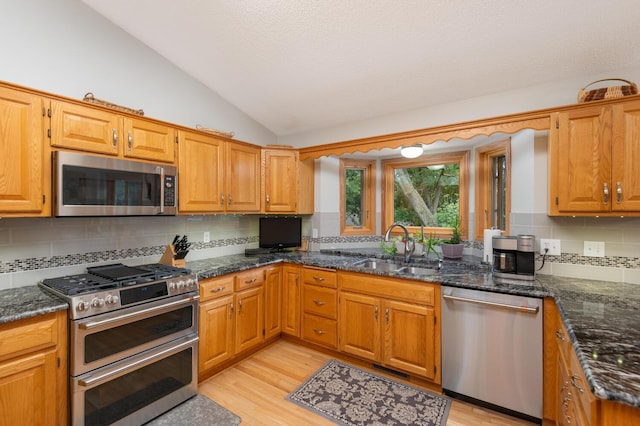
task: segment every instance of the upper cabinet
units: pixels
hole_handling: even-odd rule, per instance
[[[549,192],[549,214],[553,216],[572,215],[640,215],[640,170],[637,166],[640,162],[640,100],[629,101],[570,109],[552,114],[549,148],[549,165],[550,169]]]
[[[26,92],[0,86],[0,216],[48,216],[52,211],[44,206],[50,206],[50,191],[47,179],[46,183],[44,177],[49,175],[45,172],[48,168],[44,161],[45,101],[42,97]]]
[[[51,104],[51,146],[56,147],[160,162],[175,163],[175,129],[162,123],[147,119],[131,117],[108,111],[99,108],[68,102],[53,100]]]
[[[259,189],[260,185],[260,148],[252,145],[227,141],[197,132],[182,131],[178,131],[179,173],[178,179],[179,209],[180,213],[216,213],[229,212],[258,213],[260,209]]]
[[[313,158],[300,162],[298,151],[290,149],[262,149],[262,212],[267,213],[285,213],[312,214],[314,210],[314,165]]]

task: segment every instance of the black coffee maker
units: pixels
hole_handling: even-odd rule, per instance
[[[521,279],[522,280],[535,280],[535,235],[519,235],[517,236],[493,236],[492,240],[493,254],[493,275],[496,277]]]

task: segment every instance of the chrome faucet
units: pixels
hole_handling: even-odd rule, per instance
[[[404,234],[404,240],[405,244],[404,253],[404,259],[405,263],[408,263],[415,249],[415,241],[412,241],[411,247],[409,249],[409,233],[406,227],[401,224],[396,222],[391,225],[387,230],[384,237],[384,242],[389,242],[392,229],[395,227],[399,227],[403,230]]]

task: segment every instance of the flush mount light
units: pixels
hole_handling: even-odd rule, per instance
[[[415,144],[417,145],[410,146],[406,146],[401,148],[401,155],[406,158],[416,158],[423,154],[423,148],[422,144]]]

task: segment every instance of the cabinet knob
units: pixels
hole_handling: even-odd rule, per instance
[[[112,130],[113,134],[113,138],[112,142],[113,148],[117,148],[118,138],[117,130],[114,127]]]
[[[322,306],[326,304],[326,302],[319,300],[315,300],[315,299],[313,300],[314,304],[315,304],[319,306]]]
[[[617,204],[620,204],[622,200],[622,192],[621,183],[619,182],[617,182],[617,191],[616,189],[617,195]]]
[[[606,183],[604,183],[604,203],[605,205],[608,204],[609,198],[609,191],[608,184]]]
[[[133,138],[132,134],[129,130],[128,135],[128,148],[130,152],[132,150],[132,146]]]
[[[315,334],[321,335],[325,334],[325,331],[323,330],[318,329],[314,328],[313,330]]]

